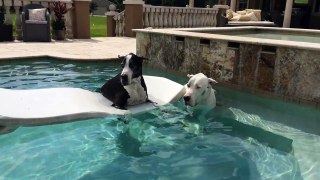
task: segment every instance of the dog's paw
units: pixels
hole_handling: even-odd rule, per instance
[[[119,109],[123,110],[127,110],[124,106],[120,106],[113,103],[111,106],[116,108]]]
[[[151,99],[147,99],[146,102],[149,103],[154,104],[152,105],[157,105],[159,103],[149,100]]]
[[[115,105],[114,107],[118,109],[125,110],[126,110],[128,109],[123,106],[119,106]]]

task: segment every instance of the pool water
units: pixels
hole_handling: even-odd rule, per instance
[[[255,38],[269,39],[280,40],[295,41],[300,42],[319,43],[320,43],[320,39],[319,35],[307,34],[296,33],[292,33],[284,32],[286,33],[274,31],[262,31],[258,30],[260,31],[249,31],[225,32],[220,34],[226,35],[237,36]]]
[[[185,107],[181,101],[173,104],[158,108],[149,112],[132,116],[112,116],[69,123],[34,127],[21,127],[12,133],[0,135],[0,179],[177,179],[320,179],[318,172],[320,165],[320,133],[319,122],[320,112],[313,107],[301,106],[261,97],[217,86],[217,96],[218,106],[206,114],[206,123],[199,123],[197,112],[201,113],[202,109],[195,110]],[[86,62],[64,61],[49,59],[35,59],[37,60],[0,61],[0,88],[29,89],[53,87],[79,87],[93,91],[120,71],[120,62]],[[144,74],[163,76],[181,83],[187,83],[187,78],[171,73],[145,68]]]

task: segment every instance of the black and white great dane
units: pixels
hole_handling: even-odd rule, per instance
[[[144,58],[136,55],[132,53],[125,56],[118,56],[122,61],[121,66],[122,64],[122,72],[105,83],[100,90],[103,96],[113,102],[112,106],[121,109],[126,109],[126,105],[135,105],[140,104],[145,102],[149,102],[147,92],[147,88],[144,79],[142,75],[142,65]]]

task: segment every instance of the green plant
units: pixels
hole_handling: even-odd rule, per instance
[[[54,12],[55,16],[54,20],[53,20],[51,25],[54,30],[65,30],[65,20],[64,16],[70,9],[67,8],[65,3],[58,1],[56,2],[51,2],[49,5],[50,9]]]
[[[119,11],[123,11],[124,9],[124,7],[123,0],[108,0],[111,2],[115,5],[116,5],[116,6]]]
[[[53,20],[51,24],[53,29],[56,30],[65,30],[65,19],[55,19],[57,20]]]

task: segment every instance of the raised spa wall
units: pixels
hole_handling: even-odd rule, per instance
[[[254,44],[240,43],[228,41],[184,36],[171,33],[166,34],[149,31],[137,31],[137,54],[148,58],[147,64],[158,68],[171,70],[189,74],[201,72],[217,80],[221,84],[235,87],[255,93],[276,96],[288,101],[293,101],[298,103],[309,104],[315,106],[320,107],[320,51],[296,49],[291,47],[280,47]]]

